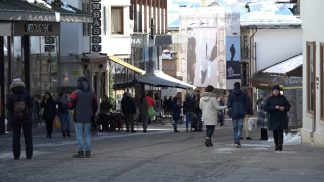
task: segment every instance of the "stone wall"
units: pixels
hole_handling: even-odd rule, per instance
[[[288,100],[291,106],[290,112],[288,112],[289,120],[289,127],[290,129],[294,129],[301,128],[302,126],[302,104],[302,89],[293,89],[289,90],[284,90],[284,94],[285,96]]]

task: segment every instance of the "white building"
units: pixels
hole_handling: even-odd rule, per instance
[[[320,0],[301,0],[301,13],[303,33],[303,49],[304,55],[303,82],[303,127],[301,131],[302,138],[302,142],[317,145],[324,146],[324,74],[323,76],[324,70],[324,21],[323,23],[324,13],[321,8],[324,7],[324,1]]]

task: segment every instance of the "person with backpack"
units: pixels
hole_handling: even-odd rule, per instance
[[[44,109],[43,114],[43,118],[45,121],[46,125],[47,133],[46,137],[48,138],[52,138],[53,125],[54,119],[56,115],[56,106],[55,102],[52,97],[52,96],[49,92],[45,92],[45,93],[42,100],[41,104],[41,108],[43,108]]]
[[[68,104],[69,108],[74,110],[74,114],[73,116],[75,124],[76,135],[77,143],[77,153],[73,154],[73,158],[85,158],[83,157],[90,158],[91,156],[91,126],[93,118],[98,108],[97,98],[94,92],[91,90],[89,80],[85,77],[79,77],[77,81],[77,90],[72,92],[70,100]],[[84,142],[83,137],[86,137]]]
[[[68,99],[66,95],[62,92],[60,92],[59,95],[58,99],[56,101],[57,107],[58,105],[57,110],[58,116],[60,120],[61,124],[61,130],[63,137],[67,137],[65,136],[71,137],[70,132],[70,116],[68,106]]]
[[[9,120],[12,128],[13,136],[12,134],[13,140],[13,154],[15,160],[19,160],[21,151],[20,142],[21,128],[23,129],[23,133],[25,138],[26,150],[26,159],[32,159],[33,153],[33,149],[32,126],[32,116],[31,112],[32,104],[32,100],[29,92],[25,89],[26,87],[25,83],[19,78],[15,78],[10,87],[11,93],[7,97],[7,108],[9,112]]]

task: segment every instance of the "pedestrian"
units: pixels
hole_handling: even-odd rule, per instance
[[[249,119],[253,114],[253,109],[251,99],[248,94],[248,90],[245,88],[244,87],[243,92],[246,94],[247,98],[247,111],[244,118],[244,136],[245,140],[252,140],[252,138],[250,136],[251,131],[249,129]]]
[[[54,119],[56,115],[56,104],[52,97],[52,96],[49,92],[45,92],[45,93],[42,100],[41,104],[41,108],[43,108],[43,118],[45,121],[47,132],[46,138],[52,138],[53,126]]]
[[[222,110],[218,110],[217,115],[217,123],[221,126],[225,125],[224,124],[224,112],[226,111]],[[221,97],[218,97],[217,99],[218,103],[220,106],[224,106],[225,105]]]
[[[260,127],[261,131],[261,136],[260,140],[266,140],[267,142],[268,138],[267,126],[268,124],[268,118],[267,114],[265,110],[265,105],[267,98],[265,95],[266,94],[261,94],[259,99],[258,99],[256,103],[258,106],[258,113],[257,122],[257,126]]]
[[[155,104],[155,101],[152,97],[152,92],[150,92],[146,94],[146,98],[145,96],[148,106],[148,107],[151,112],[149,112],[148,124],[150,124],[152,120],[153,118],[154,120],[155,114],[156,116],[154,108]]]
[[[104,131],[108,131],[109,129],[114,132],[113,123],[109,123],[108,115],[111,108],[112,107],[109,100],[107,95],[104,95],[103,98],[100,103],[100,112],[98,116],[97,124],[102,125],[102,130]]]
[[[20,142],[21,128],[22,128],[25,140],[26,148],[26,159],[32,159],[33,153],[32,123],[31,113],[32,107],[32,100],[29,92],[25,89],[26,87],[25,83],[19,78],[15,78],[10,86],[11,93],[7,97],[7,108],[9,112],[9,120],[11,125],[12,133],[13,131],[12,138],[12,146],[14,158],[15,160],[19,160],[21,151]]]
[[[269,117],[268,128],[269,130],[273,130],[273,134],[275,146],[275,151],[282,151],[283,149],[283,132],[288,130],[288,121],[289,121],[287,112],[289,112],[291,107],[291,106],[285,96],[280,93],[280,85],[276,84],[272,86],[272,95],[266,100],[265,109],[267,113],[268,111]]]
[[[77,90],[73,91],[69,103],[69,108],[74,110],[73,115],[75,126],[77,145],[77,153],[73,154],[73,158],[85,158],[83,157],[90,158],[91,156],[91,127],[95,113],[97,112],[98,106],[97,99],[95,93],[91,89],[89,81],[86,77],[79,77],[77,81]]]
[[[148,120],[148,105],[144,95],[140,98],[139,109],[139,113],[140,111],[139,118],[140,120],[143,124],[143,132],[147,132]]]
[[[163,113],[162,121],[162,125],[167,125],[167,120],[165,119],[163,119],[163,117],[167,117],[165,116],[169,115],[168,107],[169,103],[169,101],[167,97],[168,96],[164,96],[164,98],[162,104]]]
[[[228,107],[226,106],[220,106],[217,101],[216,99],[216,95],[213,93],[214,89],[214,87],[210,85],[208,85],[205,91],[201,96],[199,105],[202,111],[202,119],[204,122],[205,127],[206,125],[206,138],[205,143],[206,147],[212,147],[213,145],[211,139],[213,135],[214,130],[217,123],[217,114],[218,110],[224,110]]]
[[[196,89],[195,92],[194,98],[195,102],[194,113],[194,119],[196,124],[197,122],[197,126],[196,131],[202,132],[203,130],[202,113],[202,111],[199,106],[200,102],[200,90]]]
[[[174,122],[174,132],[179,132],[179,130],[177,128],[178,123],[181,118],[180,113],[181,115],[181,105],[179,104],[179,100],[177,96],[176,95],[173,99],[173,100],[170,104],[172,116],[172,118]]]
[[[192,123],[193,119],[193,113],[195,106],[195,102],[191,95],[188,93],[187,92],[185,99],[185,100],[183,104],[183,113],[185,114],[186,124],[186,132],[190,131],[189,130],[189,126],[191,131],[193,127]]]
[[[126,128],[127,132],[131,131],[132,132],[137,132],[134,129],[134,116],[136,113],[136,107],[132,98],[129,92],[124,92],[121,102],[121,107],[122,113],[124,117],[126,124]]]
[[[61,123],[61,128],[62,136],[64,137],[69,136],[67,137],[71,137],[70,132],[70,117],[68,105],[68,98],[62,91],[61,93],[60,91],[59,96],[56,101],[57,107],[57,113]]]
[[[248,104],[248,98],[246,94],[241,90],[239,82],[235,82],[234,85],[234,90],[233,88],[228,98],[227,103],[227,107],[232,110],[230,112],[230,116],[232,119],[233,126],[234,140],[234,146],[238,148],[242,147],[240,142],[243,125],[243,121],[247,112]]]

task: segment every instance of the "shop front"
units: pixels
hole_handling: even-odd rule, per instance
[[[60,22],[92,22],[92,17],[75,8],[69,7],[74,11],[68,11],[59,6],[51,9],[45,7],[39,4],[35,4],[24,1],[0,1],[0,89],[0,96],[1,100],[0,107],[0,134],[5,134],[5,121],[6,115],[5,104],[5,96],[11,91],[9,90],[12,79],[16,78],[20,78],[26,83],[26,87],[33,97],[38,97],[46,91],[53,93],[57,93],[58,81],[58,68],[60,60]]]

